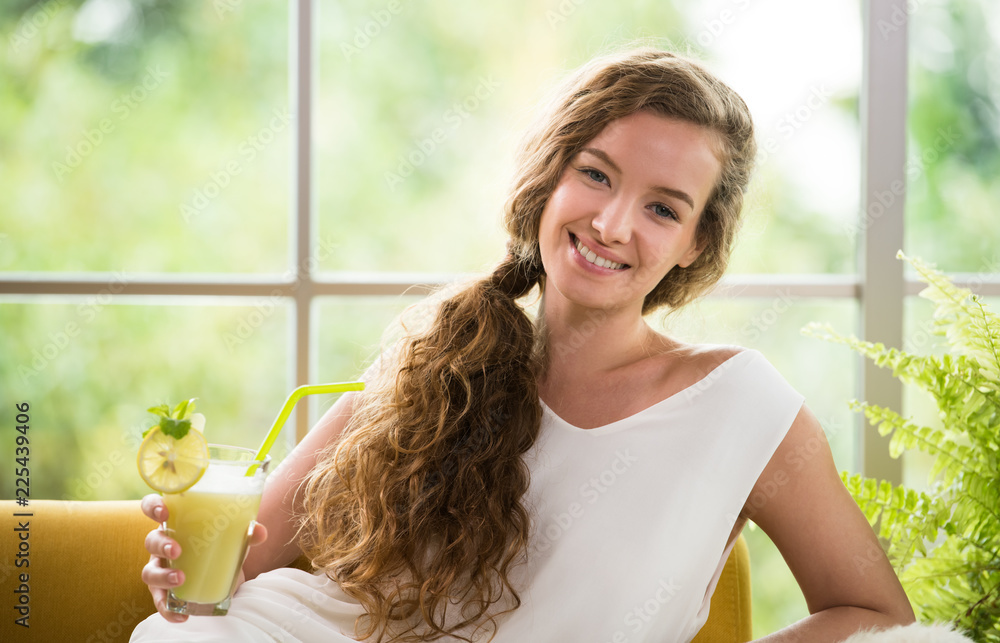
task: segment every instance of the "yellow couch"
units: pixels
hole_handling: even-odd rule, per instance
[[[136,624],[155,611],[149,594],[139,575],[148,557],[142,545],[145,534],[155,525],[141,514],[138,501],[56,501],[34,500],[24,509],[9,501],[0,501],[0,594],[4,602],[0,624],[0,642],[111,643],[126,641]],[[729,559],[712,600],[709,620],[694,643],[741,643],[751,640],[749,561],[746,544],[741,536]],[[19,603],[26,603],[28,628],[16,624]]]

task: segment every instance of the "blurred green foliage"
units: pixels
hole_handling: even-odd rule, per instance
[[[946,272],[1000,273],[1000,229],[996,212],[1000,196],[1000,14],[1000,6],[989,0],[951,0],[923,3],[910,19],[910,90],[907,210],[905,252],[930,262]]]

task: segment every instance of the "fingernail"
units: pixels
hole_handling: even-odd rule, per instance
[[[169,575],[169,581],[173,584],[177,584],[179,581],[179,576],[177,572],[171,572]]]
[[[174,558],[174,546],[172,545],[169,545],[165,546],[164,551],[165,555],[169,558]]]
[[[159,522],[163,522],[163,511],[162,507],[157,507],[154,511],[154,515],[155,519]]]

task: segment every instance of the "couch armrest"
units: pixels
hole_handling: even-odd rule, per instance
[[[127,643],[133,627],[155,611],[149,592],[139,575],[149,556],[142,545],[145,535],[157,525],[142,514],[139,501],[74,501],[32,500],[27,508],[18,507],[13,501],[0,501],[0,595],[7,597],[0,623],[0,641],[20,641],[46,643]],[[742,643],[751,640],[749,556],[745,540],[740,536],[725,566],[712,599],[709,620],[692,643]],[[10,606],[18,603],[21,573],[27,574],[28,629],[15,624]],[[27,552],[28,566],[15,567],[19,548]],[[307,561],[302,557],[291,565],[306,569]],[[26,551],[20,544],[25,533]],[[16,532],[27,523],[27,531]]]
[[[744,537],[740,535],[735,543],[712,596],[709,616],[707,621],[692,643],[744,643],[752,640],[751,595],[749,550]]]
[[[134,626],[155,610],[150,594],[139,575],[149,556],[143,547],[144,535],[157,526],[141,513],[139,501],[75,501],[31,500],[29,507],[18,507],[13,501],[0,501],[0,542],[3,553],[0,559],[0,593],[5,599],[3,607],[4,617],[0,623],[0,641],[17,641],[97,643],[127,641]],[[10,605],[27,596],[29,610],[28,628],[16,625]],[[27,566],[15,567],[18,560],[28,560]],[[28,574],[28,583],[21,583],[21,574]],[[28,592],[14,593],[26,584]],[[17,559],[18,552],[28,556]]]

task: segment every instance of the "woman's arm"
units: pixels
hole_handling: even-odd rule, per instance
[[[826,436],[814,415],[804,405],[756,484],[743,515],[758,524],[775,544],[795,577],[805,597],[810,616],[759,641],[771,643],[809,641],[813,643],[839,642],[862,628],[912,623],[915,619],[907,597],[867,520],[840,479]]]
[[[246,579],[251,579],[262,573],[286,565],[299,556],[301,552],[295,539],[296,529],[295,517],[301,509],[301,494],[297,493],[300,485],[316,462],[316,454],[332,442],[338,439],[351,416],[355,393],[346,393],[326,412],[317,424],[270,475],[265,487],[258,515],[258,521],[266,527],[267,537],[265,542],[251,548],[243,566],[243,574]]]

